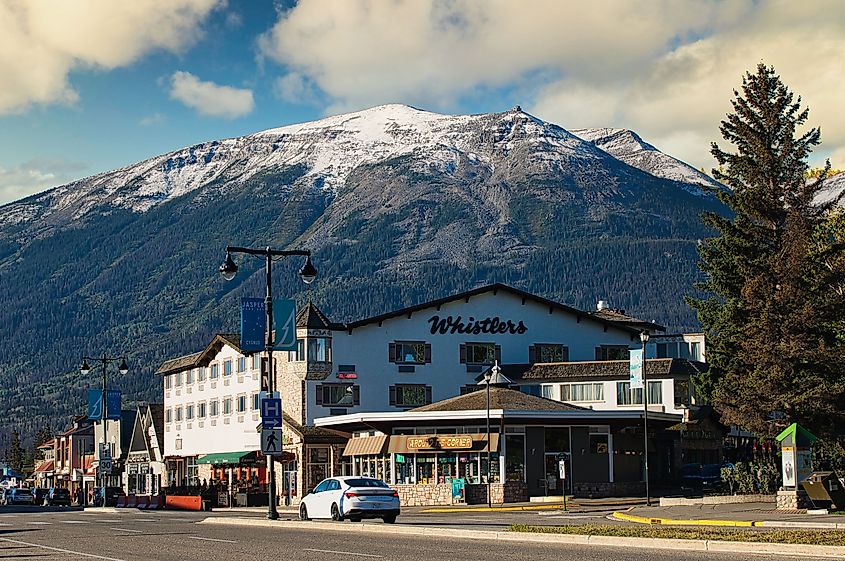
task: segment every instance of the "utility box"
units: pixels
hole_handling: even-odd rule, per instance
[[[783,486],[786,489],[798,490],[801,482],[812,474],[812,444],[818,439],[804,428],[796,423],[792,424],[774,438],[781,444],[781,451]]]
[[[801,482],[804,489],[815,507],[822,509],[829,509],[832,507],[837,510],[841,510],[845,509],[845,491],[836,473],[832,471],[814,471],[810,476]]]

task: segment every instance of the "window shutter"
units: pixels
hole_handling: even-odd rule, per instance
[[[467,349],[465,344],[461,344],[460,347],[460,363],[466,363],[467,361]]]
[[[326,352],[326,357],[325,357],[327,362],[331,362],[332,360],[332,339],[330,338],[326,338],[325,340]]]
[[[315,396],[317,405],[322,405],[323,401],[323,386],[321,385],[317,385],[315,389],[316,393]]]
[[[353,385],[352,389],[353,391],[352,395],[353,397],[353,405],[360,405],[360,386],[358,385]]]
[[[430,386],[426,386],[425,389],[425,403],[428,404],[432,403],[432,387]]]
[[[599,361],[602,360],[601,351],[602,350],[601,347],[595,347],[595,360]]]
[[[396,405],[396,387],[394,386],[390,386],[389,389],[389,405],[394,406]]]
[[[534,364],[537,360],[536,355],[536,348],[534,345],[530,345],[528,351],[528,355],[529,359],[528,360],[530,364]]]
[[[394,342],[390,342],[392,343],[389,343],[389,362],[394,363],[396,362],[396,345]]]
[[[501,346],[499,345],[495,345],[495,360],[499,362],[501,365]]]
[[[432,359],[431,360],[432,353],[431,344],[425,344],[424,357],[424,361],[426,364],[431,363]]]

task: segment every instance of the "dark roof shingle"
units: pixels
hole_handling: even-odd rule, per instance
[[[613,361],[597,361],[546,363],[538,363],[533,365],[521,375],[520,380],[525,381],[534,380],[553,381],[600,379],[609,380],[624,380],[629,378],[629,360],[615,360]],[[703,363],[698,363],[684,359],[668,358],[646,360],[646,378],[672,378],[682,376],[690,376],[702,372],[705,368]]]
[[[529,395],[519,391],[500,387],[490,387],[490,408],[512,411],[572,411],[583,410],[583,408],[576,406],[540,397]],[[483,410],[487,408],[486,390],[478,390],[467,394],[451,398],[412,409],[413,412]]]

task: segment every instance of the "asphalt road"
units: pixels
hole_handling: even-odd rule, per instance
[[[208,514],[166,511],[146,512],[132,509],[118,512],[46,511],[35,509],[0,510],[0,559],[52,561],[56,560],[159,561],[227,561],[275,558],[297,561],[331,561],[375,559],[413,561],[455,561],[459,560],[510,561],[571,561],[638,560],[671,561],[765,559],[762,555],[727,555],[707,553],[649,550],[633,550],[587,546],[499,542],[487,544],[480,540],[413,536],[402,534],[378,534],[348,531],[349,522],[337,524],[337,530],[279,528],[199,524]],[[399,517],[405,525],[487,528],[509,523],[520,518],[538,517],[538,513],[454,513],[442,515],[429,515],[419,512]],[[496,517],[504,517],[510,521],[500,522]]]

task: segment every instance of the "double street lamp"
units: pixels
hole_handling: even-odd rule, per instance
[[[108,405],[107,394],[107,364],[119,361],[118,370],[121,375],[126,375],[129,370],[125,356],[115,357],[107,357],[104,353],[102,357],[93,357],[83,356],[80,371],[83,376],[87,376],[91,370],[88,361],[96,362],[100,362],[102,366],[102,375],[101,416],[103,432],[103,445],[99,454],[98,465],[98,471],[100,475],[102,486],[102,506],[106,507],[108,478],[106,472],[103,468],[103,462],[106,458],[103,453],[104,449],[109,451],[108,457],[111,459],[111,454],[107,434]]]
[[[490,386],[508,387],[513,382],[501,373],[501,369],[497,361],[494,361],[494,365],[489,369],[484,372],[484,379],[478,383],[486,386],[486,431],[487,435],[486,444],[487,474],[486,472],[487,484],[487,491],[488,507],[492,507],[491,485],[492,481],[491,448],[490,409],[491,405],[490,396]],[[504,434],[499,434],[499,441],[503,440]],[[501,449],[501,442],[498,447]]]
[[[266,293],[265,299],[266,321],[266,329],[265,350],[267,354],[267,369],[268,375],[267,390],[269,395],[273,397],[275,372],[273,366],[273,352],[275,344],[273,333],[272,276],[272,265],[274,257],[279,258],[287,256],[306,256],[306,261],[299,271],[302,281],[309,285],[316,279],[317,271],[310,259],[311,252],[307,250],[276,250],[269,247],[261,248],[251,248],[232,246],[227,246],[225,262],[218,268],[221,275],[227,281],[234,279],[239,268],[232,258],[232,253],[238,253],[263,257],[265,261]],[[278,514],[276,502],[276,491],[274,461],[273,456],[267,456],[268,510],[267,518],[273,520],[278,519]]]

